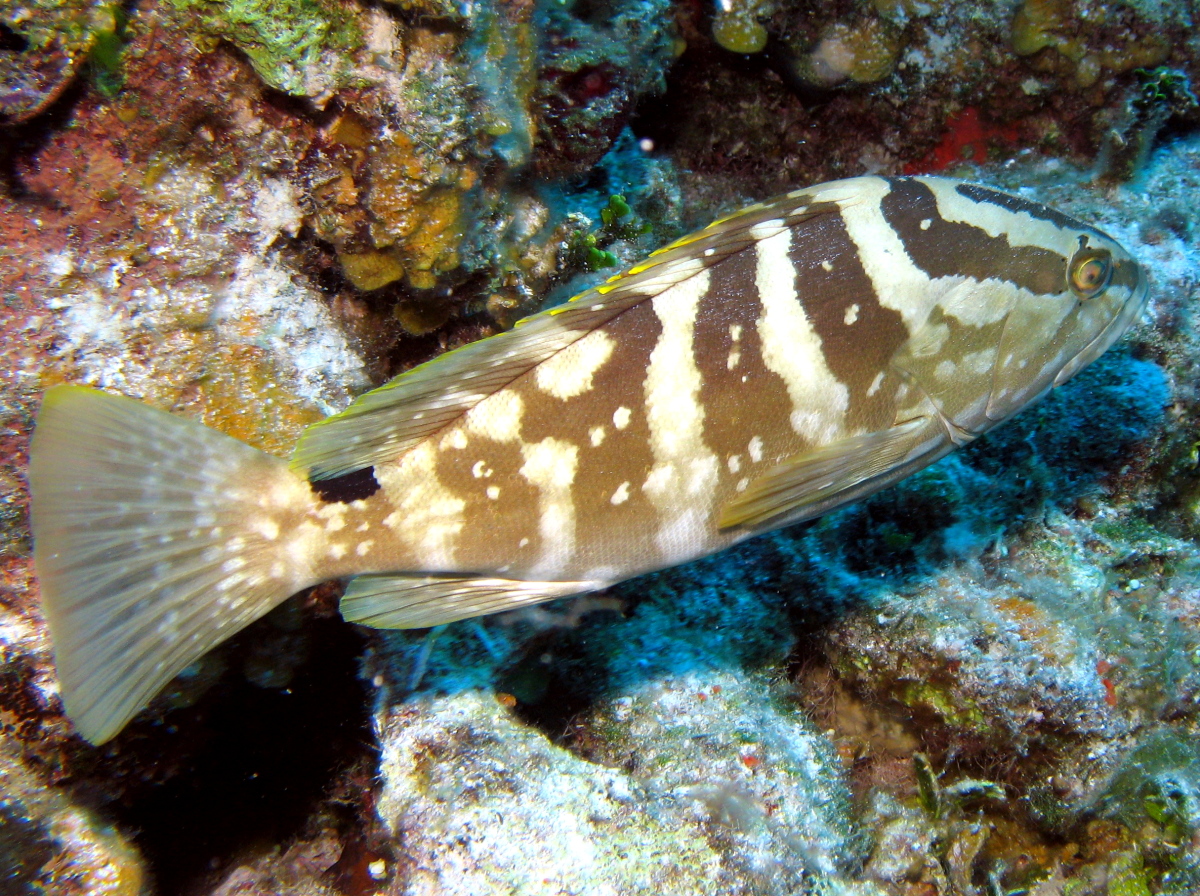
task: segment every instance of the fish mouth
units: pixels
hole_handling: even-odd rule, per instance
[[[1149,289],[1148,281],[1142,276],[1134,293],[1108,325],[1074,357],[1068,361],[1055,377],[1053,386],[1057,387],[1070,380],[1074,375],[1097,359],[1117,341],[1141,315],[1148,303]]]

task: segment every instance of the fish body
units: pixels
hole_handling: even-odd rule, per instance
[[[1141,312],[1148,291],[1143,270],[1120,245],[1096,229],[1029,200],[949,179],[863,177],[821,185],[749,207],[674,243],[607,282],[504,332],[436,359],[359,398],[349,409],[306,430],[289,465],[203,426],[94,390],[63,386],[46,393],[30,457],[35,557],[66,710],[87,740],[110,739],[175,673],[298,590],[327,579],[352,577],[341,605],[345,618],[380,627],[428,626],[591,590],[718,551],[748,537],[845,506],[919,469],[1007,419],[1104,352]]]

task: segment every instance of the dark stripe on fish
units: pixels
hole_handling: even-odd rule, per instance
[[[773,433],[776,421],[787,421],[793,409],[784,380],[764,364],[757,323],[762,311],[757,283],[758,250],[753,246],[727,259],[711,270],[709,288],[698,304],[693,340],[693,356],[702,376],[699,400],[704,410],[703,442],[721,460],[720,475],[738,481],[753,466],[746,449],[751,438],[758,435],[764,444],[764,457],[790,449],[794,436],[789,427],[784,431],[788,442]],[[742,458],[738,472],[730,472],[727,458],[736,455]],[[730,329],[733,325],[741,328],[736,344]],[[737,363],[730,369],[731,352],[736,352]]]
[[[1087,230],[1100,234],[1086,225],[1045,205],[974,184],[960,184],[955,187],[957,193],[977,203],[990,203],[1015,213],[1024,213],[1033,218],[1047,221],[1070,231]]]
[[[1066,290],[1066,271],[1068,260],[1058,253],[1043,248],[1027,246],[1012,246],[1004,235],[993,237],[977,226],[942,219],[934,192],[918,181],[890,177],[891,191],[880,203],[883,216],[900,238],[913,262],[932,278],[964,276],[980,280],[1004,280],[1038,295],[1056,295]],[[929,221],[928,226],[922,229],[923,221]]]
[[[863,397],[879,372],[886,369],[897,348],[910,336],[901,314],[880,304],[872,282],[862,265],[858,249],[839,214],[829,214],[813,220],[801,230],[793,231],[788,254],[795,270],[795,287],[798,298],[821,342],[821,348],[829,368],[839,381],[847,385],[856,401]]]

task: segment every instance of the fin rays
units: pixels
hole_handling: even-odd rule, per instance
[[[63,702],[81,734],[96,744],[111,738],[165,684],[191,662],[302,587],[304,572],[290,564],[278,578],[272,575],[281,548],[250,530],[242,496],[248,482],[263,487],[297,482],[283,462],[192,421],[166,414],[134,401],[79,387],[58,387],[47,393],[34,437],[30,467],[35,555],[44,612],[51,629]]]
[[[365,575],[352,579],[342,599],[341,612],[345,619],[380,628],[408,628],[429,627],[470,617],[490,614],[605,587],[605,582],[539,582],[477,577]]]

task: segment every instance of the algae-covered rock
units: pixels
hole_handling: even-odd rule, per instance
[[[354,16],[347,16],[345,6],[325,0],[240,0],[230,3],[207,0],[170,0],[189,19],[188,26],[210,40],[226,40],[245,53],[258,75],[270,86],[290,94],[325,99],[348,75],[347,57],[361,40]]]
[[[62,791],[46,787],[20,758],[20,749],[7,734],[0,734],[0,879],[5,893],[14,896],[32,896],[39,893],[70,893],[85,896],[142,896],[150,892],[150,880],[139,854],[126,837]]]
[[[664,797],[652,798],[623,772],[589,763],[549,743],[542,734],[519,723],[492,695],[468,690],[443,699],[416,699],[378,719],[387,747],[380,762],[384,783],[377,809],[404,845],[405,861],[392,893],[431,892],[477,896],[544,892],[547,887],[566,892],[650,894],[662,891],[700,893],[740,892],[720,876],[720,857],[704,839],[698,819],[681,812]]]
[[[89,59],[89,54],[100,55],[100,48],[114,58],[119,52],[120,32],[124,16],[119,3],[103,0],[36,0],[23,5],[7,4],[0,11],[0,124],[21,123],[44,111],[63,94]]]

